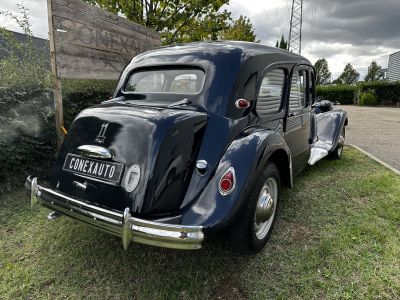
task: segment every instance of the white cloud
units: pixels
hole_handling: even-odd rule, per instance
[[[386,67],[389,54],[400,49],[400,32],[398,28],[400,5],[400,0],[334,0],[311,0],[304,3],[303,26],[303,55],[313,62],[322,57],[327,59],[334,77],[338,76],[349,61],[363,75],[372,60],[376,60],[382,67]],[[289,31],[291,0],[231,0],[229,5],[222,7],[232,12],[233,17],[237,18],[241,15],[245,15],[250,18],[255,28],[255,32],[263,44],[273,46],[283,33],[287,39]],[[47,0],[26,0],[22,3],[30,10],[32,29],[35,36],[46,38],[48,34],[47,15]],[[0,11],[9,10],[18,14],[16,5],[20,0],[1,0]],[[4,17],[0,17],[0,26],[19,31],[15,23]]]
[[[31,0],[27,1],[11,0],[2,0],[0,6],[0,11],[8,11],[12,12],[15,16],[21,16],[20,10],[17,8],[17,4],[21,4],[29,10],[29,14],[31,21],[33,35],[39,37],[44,38],[48,38],[48,25],[47,4],[47,0]],[[16,23],[8,18],[10,17],[0,16],[0,27],[4,27],[14,31],[21,32],[21,30]]]
[[[303,13],[303,30],[302,55],[314,63],[318,58],[326,58],[334,78],[341,74],[346,63],[351,63],[361,74],[362,80],[370,63],[375,60],[383,67],[387,67],[389,54],[400,49],[400,32],[398,28],[400,5],[400,0],[334,0],[312,0],[304,2]],[[231,4],[227,7],[235,18],[243,14],[251,18],[258,39],[264,44],[274,46],[276,41],[282,34],[288,37],[290,20],[291,0],[269,1],[230,0]]]

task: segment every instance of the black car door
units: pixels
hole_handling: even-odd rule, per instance
[[[302,171],[307,165],[310,152],[310,146],[309,142],[310,132],[310,112],[311,108],[310,85],[310,79],[312,75],[310,67],[301,65],[294,67],[291,73],[291,80],[289,88],[289,93],[288,102],[286,108],[287,109],[285,129],[285,140],[289,147],[291,152],[292,160],[293,174],[295,175]]]

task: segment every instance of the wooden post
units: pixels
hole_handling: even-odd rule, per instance
[[[64,126],[63,109],[62,93],[61,86],[61,79],[58,77],[57,70],[56,51],[53,28],[52,4],[52,0],[47,0],[48,17],[49,33],[49,42],[50,46],[51,62],[52,78],[54,86],[54,100],[55,118],[57,137],[57,145],[59,150],[64,139],[64,134],[62,130]]]

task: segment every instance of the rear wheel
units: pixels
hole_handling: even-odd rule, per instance
[[[329,158],[334,159],[341,159],[343,151],[345,139],[345,128],[344,125],[340,135],[339,140],[339,142],[337,146],[333,152],[329,154]]]
[[[270,238],[277,215],[278,207],[281,191],[280,175],[275,163],[268,162],[263,172],[254,185],[251,193],[247,200],[245,209],[238,220],[231,228],[230,237],[231,243],[234,249],[242,253],[257,252],[261,250]]]

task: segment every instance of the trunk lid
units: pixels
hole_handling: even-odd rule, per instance
[[[184,197],[192,175],[207,121],[207,113],[184,109],[176,109],[145,107],[134,106],[127,103],[104,103],[104,104],[84,110],[74,121],[59,153],[51,182],[52,186],[64,192],[102,206],[121,211],[126,207],[130,207],[132,211],[141,214],[163,214],[177,211]],[[75,161],[70,159],[88,158],[84,151],[79,151],[78,148],[85,145],[95,146],[109,150],[112,154],[112,158],[104,158],[94,157],[88,165],[104,162],[104,167],[108,165],[116,170],[122,167],[120,179],[114,173],[110,181],[99,179],[92,175],[87,176],[70,171],[65,171],[65,165],[73,166]],[[138,185],[131,193],[125,188],[126,176],[132,168],[140,175]],[[86,189],[79,188],[76,182],[86,184]]]

